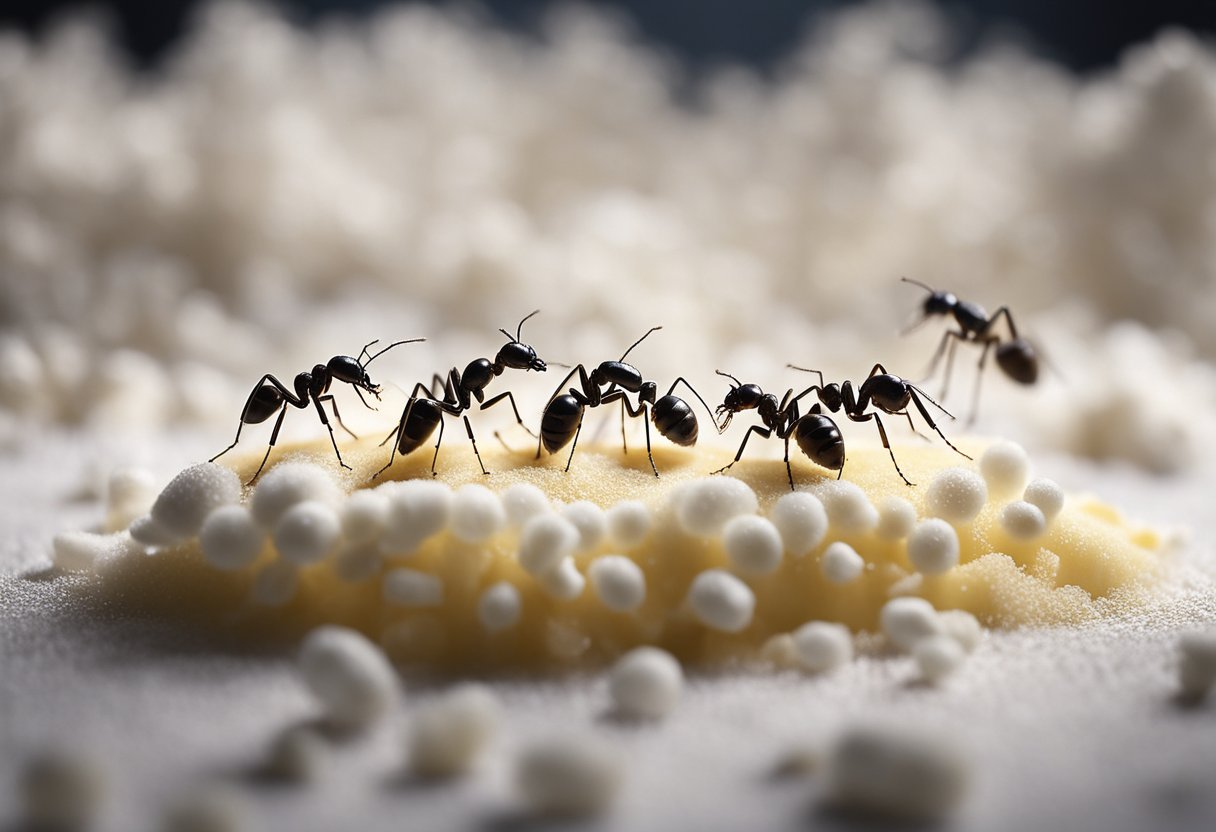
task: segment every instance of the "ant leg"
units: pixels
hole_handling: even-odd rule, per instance
[[[991,348],[998,340],[994,337],[989,337],[984,340],[984,344],[978,364],[976,379],[973,390],[971,408],[967,423],[969,427],[975,424],[978,413],[978,409],[980,394],[980,390],[983,378],[983,372],[986,365],[986,360]]]
[[[1005,317],[1012,340],[1018,340],[1018,332],[1009,309],[1005,306],[1001,306],[989,319],[988,325],[985,329],[985,335],[989,332],[995,323],[997,318],[1003,315]]]
[[[333,395],[329,394],[318,399],[319,402],[329,402],[333,412],[335,420],[341,429],[347,433],[353,439],[357,440],[360,438],[344,425]]]
[[[233,442],[223,450],[208,460],[210,462],[214,461],[237,445],[250,407],[258,391],[269,381],[283,395],[285,400],[298,403],[297,397],[286,388],[277,378],[270,374],[265,374],[253,387],[242,410],[237,432]]]
[[[677,377],[668,390],[667,395],[671,395],[677,385],[683,383],[686,388],[691,391],[694,395],[701,403],[710,417],[711,423],[716,423],[711,409],[703,398],[689,382],[682,377]]]
[[[287,409],[287,403],[284,403],[279,412],[266,452],[262,461],[254,475],[246,484],[248,486],[252,485],[257,479],[262,471],[277,440]]]
[[[950,341],[946,356],[946,363],[941,390],[938,398],[945,400],[947,395],[952,375],[953,363],[958,344],[961,339],[954,331],[948,331],[946,337],[953,336],[953,340]]]
[[[441,416],[439,422],[439,432],[432,461],[431,470],[433,477],[437,476],[436,466],[443,433],[445,420]]]
[[[792,469],[789,457],[789,443],[792,430],[786,432],[784,439],[784,461],[787,472],[787,477],[791,491],[795,490],[792,474]]]
[[[625,420],[626,422],[626,402],[623,397],[621,400],[621,434],[623,450],[623,455],[628,455]]]
[[[932,419],[927,409],[924,405],[916,391],[912,389],[911,394],[911,399],[923,417],[929,425],[946,443],[950,447],[958,454],[970,460],[972,457],[958,449],[942,432]]]
[[[431,384],[427,392],[433,397],[438,399],[445,394],[445,379],[437,373],[433,373]]]
[[[912,432],[923,440],[931,442],[931,438],[925,435],[917,430],[909,412],[906,409],[894,415],[903,415],[906,417]]]
[[[479,409],[484,411],[504,399],[509,400],[518,425],[526,431],[532,438],[537,438],[537,434],[533,433],[522,420],[512,393],[507,391],[484,402]]]
[[[857,417],[849,417],[855,421],[866,421],[873,420],[877,426],[884,448],[887,449],[896,470],[899,475],[908,486],[915,486],[903,473],[899,466],[889,442],[888,437],[883,424],[877,413],[871,412]]]
[[[331,439],[331,443],[335,451],[340,467],[351,470],[351,466],[347,465],[342,459],[337,445],[335,433],[333,427],[325,413],[320,398],[314,398],[313,401],[321,421],[326,427],[329,433]]]
[[[506,442],[499,431],[494,431],[493,435],[508,453],[515,453],[514,449],[509,446]]]
[[[583,422],[583,418],[580,418],[571,446],[571,451],[566,465],[564,471],[568,473],[572,460],[579,436],[580,435]]]
[[[757,425],[752,425],[748,429],[739,448],[732,462],[721,468],[712,472],[711,475],[723,473],[740,460],[750,436],[754,433],[756,433],[767,439],[772,435],[771,429]]]
[[[642,411],[643,425],[644,423],[647,451],[649,460],[656,478],[658,478],[659,474],[655,465],[652,454],[651,442],[649,425],[650,421],[646,403],[641,403],[638,409]]]
[[[466,415],[462,417],[465,425],[467,434],[472,444],[473,449],[482,471],[483,475],[489,475],[489,473],[485,468],[479,453],[475,437],[468,417]]]
[[[389,461],[386,465],[374,474],[372,478],[375,479],[392,465],[396,453],[400,445],[401,438],[415,402],[420,388],[425,392],[425,387],[419,383],[415,385],[413,393],[403,409],[402,415],[396,429],[392,431],[379,443],[378,448],[382,446],[395,436]],[[442,420],[440,426],[442,427]]]

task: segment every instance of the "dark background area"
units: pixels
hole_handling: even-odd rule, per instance
[[[1216,32],[1216,0],[934,0],[958,22],[963,52],[993,36],[1014,37],[1042,56],[1080,71],[1098,70],[1111,64],[1128,45],[1143,41],[1167,25],[1184,27],[1210,37]],[[587,5],[608,7],[626,12],[643,38],[668,50],[694,69],[724,63],[745,63],[761,69],[788,52],[817,15],[859,2],[855,0],[583,0]],[[79,0],[5,0],[0,5],[0,27],[38,31],[69,10],[84,7],[105,13],[115,34],[139,64],[150,66],[185,32],[202,0],[115,0],[82,4]],[[545,10],[561,0],[484,0],[474,3],[461,1],[459,5],[485,9],[491,18],[519,31],[530,32]],[[274,4],[302,23],[336,13],[360,15],[385,4],[384,0],[280,0]],[[412,0],[450,6],[442,0]]]

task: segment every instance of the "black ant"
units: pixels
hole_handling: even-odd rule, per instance
[[[645,381],[637,368],[623,362],[629,353],[650,335],[663,328],[657,325],[649,330],[629,347],[619,360],[603,362],[589,374],[582,363],[572,369],[558,386],[544,409],[536,458],[540,458],[542,448],[552,454],[573,441],[565,471],[569,470],[587,407],[596,407],[619,400],[622,405],[622,441],[625,445],[624,414],[634,417],[643,416],[648,456],[655,477],[659,476],[652,454],[650,436],[650,422],[645,419],[648,404],[651,418],[660,434],[675,444],[684,447],[695,446],[699,433],[696,415],[686,402],[672,393],[681,382],[693,393],[713,419],[712,412],[698,392],[682,377],[676,379],[663,397],[656,400],[657,386],[654,381]],[[576,373],[579,377],[579,389],[571,387],[566,395],[559,393]],[[638,393],[638,403],[636,409],[629,405],[628,393]]]
[[[959,342],[981,344],[982,348],[973,396],[970,421],[974,422],[977,410],[982,375],[990,349],[995,346],[997,364],[1012,381],[1027,386],[1035,384],[1038,378],[1039,362],[1036,348],[1027,340],[1020,337],[1009,309],[1003,305],[991,316],[978,304],[958,299],[953,293],[936,290],[922,282],[904,277],[901,281],[918,286],[930,293],[922,305],[922,317],[903,333],[911,332],[931,317],[951,315],[958,326],[957,330],[949,329],[944,333],[930,364],[928,375],[932,376],[945,352],[947,360],[940,398],[945,399],[950,379],[955,350]],[[1004,316],[1009,332],[1009,339],[1004,339],[994,331],[997,319]]]
[[[257,424],[265,421],[278,410],[278,415],[265,456],[253,477],[247,484],[252,484],[260,475],[277,440],[288,405],[303,409],[311,402],[315,405],[320,421],[328,428],[334,449],[341,467],[351,470],[341,458],[333,428],[322,407],[322,403],[329,402],[338,425],[354,439],[359,438],[343,424],[333,395],[328,392],[334,380],[351,384],[364,406],[373,409],[364,398],[361,391],[366,391],[380,400],[381,386],[371,382],[366,369],[372,361],[396,346],[425,341],[420,338],[394,342],[373,355],[368,350],[379,341],[374,340],[365,346],[357,358],[344,355],[334,356],[325,364],[316,364],[310,372],[300,372],[293,380],[294,393],[273,375],[267,374],[254,386],[243,409],[234,442],[208,461],[213,461],[236,446],[244,424]]]
[[[484,390],[490,381],[508,369],[546,371],[547,364],[538,357],[533,347],[521,341],[522,325],[540,311],[535,310],[520,321],[514,338],[506,329],[499,329],[509,340],[498,352],[493,362],[486,358],[478,358],[468,364],[462,374],[455,366],[449,371],[446,382],[437,374],[433,375],[432,386],[442,385],[443,399],[420,382],[416,384],[402,413],[398,426],[381,444],[395,438],[389,462],[372,477],[377,477],[391,466],[396,453],[407,455],[422,445],[438,427],[439,431],[431,466],[431,475],[436,476],[436,464],[443,433],[443,415],[462,416],[467,432],[483,474],[489,474],[482,462],[471,425],[465,411],[471,409],[474,397],[483,411],[505,399],[510,402],[517,422],[531,436],[536,436],[523,422],[512,394],[509,390],[486,401]]]

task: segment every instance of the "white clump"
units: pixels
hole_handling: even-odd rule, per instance
[[[893,644],[904,651],[911,651],[917,642],[925,638],[941,633],[943,628],[937,613],[927,600],[916,597],[899,597],[888,601],[883,607],[880,614],[881,626],[884,633]]]
[[[507,522],[506,512],[496,494],[484,486],[477,484],[466,484],[455,491],[451,507],[450,529],[452,534],[460,540],[469,543],[476,543],[486,540],[506,526]]]
[[[343,536],[348,543],[357,544],[378,540],[386,524],[389,512],[389,500],[385,493],[378,490],[361,489],[352,493],[340,508],[340,517]]]
[[[256,575],[252,589],[252,597],[256,603],[266,606],[283,606],[295,596],[299,581],[299,566],[289,561],[279,559],[265,566]]]
[[[417,709],[408,733],[407,744],[410,767],[416,774],[426,777],[451,777],[470,771],[498,731],[501,720],[501,706],[489,689],[482,685],[466,684]]]
[[[323,559],[333,551],[341,536],[341,523],[337,513],[330,505],[317,501],[307,500],[296,504],[282,514],[274,528],[273,543],[284,559],[300,565],[314,563]]]
[[[128,531],[132,538],[139,543],[151,547],[168,547],[180,542],[180,538],[175,534],[163,528],[148,514],[135,519],[131,524]]]
[[[312,463],[300,461],[289,461],[277,465],[263,475],[253,491],[250,506],[256,520],[266,528],[274,528],[285,513],[294,506],[305,501],[312,501],[335,507],[341,502],[342,492],[338,484],[328,470]]]
[[[1049,525],[1062,510],[1065,500],[1064,490],[1053,480],[1046,478],[1036,478],[1027,485],[1023,494],[1023,500],[1039,508]]]
[[[197,534],[207,516],[219,506],[237,503],[240,499],[241,485],[238,476],[230,470],[214,463],[202,463],[187,468],[174,477],[155,500],[150,513],[152,519],[161,530],[178,541],[190,539]]]
[[[980,512],[987,501],[987,487],[982,477],[967,468],[950,468],[938,474],[930,484],[927,490],[925,501],[927,512],[931,515],[959,525],[969,524]]]
[[[443,604],[444,589],[442,580],[434,575],[409,568],[396,568],[385,573],[381,586],[383,599],[388,603],[407,607],[433,607]]]
[[[827,482],[819,486],[818,494],[823,504],[831,526],[846,534],[868,532],[878,525],[878,512],[862,489],[852,482],[838,480]]]
[[[889,540],[900,540],[908,537],[916,525],[917,513],[912,503],[902,497],[894,496],[887,496],[878,507],[879,519],[875,532],[879,537]]]
[[[579,530],[570,522],[559,515],[545,514],[534,517],[525,524],[521,532],[518,557],[520,565],[525,571],[534,576],[539,576],[555,568],[566,558],[574,554],[580,542]]]
[[[513,627],[519,620],[522,609],[522,600],[518,589],[513,584],[502,580],[483,591],[478,602],[478,617],[484,629],[490,632],[499,632]]]
[[[711,569],[699,573],[694,579],[688,592],[688,603],[698,619],[709,628],[731,633],[739,632],[747,627],[751,622],[755,607],[755,597],[753,591],[734,575],[719,569]]]
[[[337,726],[345,728],[362,728],[374,722],[389,710],[397,695],[397,678],[384,653],[360,633],[344,627],[327,625],[315,629],[305,637],[299,653],[299,669],[305,684],[323,707],[326,718]]]
[[[853,643],[851,631],[843,624],[815,621],[802,625],[791,635],[797,661],[800,667],[812,672],[827,672],[848,664],[853,658]]]
[[[847,730],[829,755],[825,798],[831,806],[892,820],[920,822],[941,820],[958,804],[966,791],[969,772],[964,760],[952,744],[940,735],[916,732],[905,728],[884,728],[873,726]]]
[[[622,555],[606,555],[595,560],[588,569],[588,577],[596,597],[608,608],[618,612],[629,612],[637,609],[646,598],[646,582],[644,573],[635,562]]]
[[[918,640],[912,648],[912,654],[922,676],[926,681],[937,683],[953,673],[963,662],[966,656],[966,651],[963,645],[949,634],[943,633]]]
[[[231,786],[207,784],[176,800],[169,808],[160,827],[161,832],[248,832],[253,829],[252,812],[246,799]]]
[[[1203,632],[1184,633],[1179,642],[1181,657],[1179,669],[1180,689],[1185,696],[1194,697],[1203,697],[1216,683],[1216,629]]]
[[[299,783],[313,782],[318,778],[328,763],[330,754],[328,744],[315,730],[307,726],[292,726],[279,734],[270,746],[266,762],[267,773],[282,780]]]
[[[781,668],[786,668],[800,666],[800,662],[796,646],[791,633],[780,633],[770,637],[761,648],[760,656],[763,660]]]
[[[756,515],[739,515],[727,522],[722,532],[722,542],[731,565],[739,572],[751,575],[769,575],[780,566],[784,549],[781,537],[773,523],[767,519]]]
[[[836,584],[847,584],[859,578],[865,569],[865,563],[863,559],[853,547],[843,541],[837,541],[830,544],[825,550],[820,560],[820,569],[825,578]]]
[[[379,575],[385,563],[374,541],[350,545],[344,544],[339,550],[334,562],[335,575],[343,581],[355,584],[365,582]]]
[[[1022,446],[1010,440],[1001,440],[991,445],[982,455],[979,461],[979,468],[991,495],[997,499],[1008,499],[1020,493],[1026,485],[1029,479],[1031,467],[1029,456]]]
[[[92,827],[105,797],[107,781],[106,770],[95,760],[80,752],[63,749],[46,749],[36,754],[26,761],[21,771],[18,796],[23,824],[16,828],[36,830],[83,830]]]
[[[676,499],[676,515],[679,524],[686,533],[703,537],[715,537],[720,535],[727,522],[737,515],[756,514],[759,504],[755,493],[746,483],[732,477],[716,476],[692,481],[684,486],[678,493]]]
[[[534,516],[549,512],[551,508],[548,498],[544,491],[534,484],[521,482],[513,484],[500,493],[499,497],[506,513],[510,525],[517,528],[521,527]]]
[[[1047,525],[1046,517],[1041,509],[1029,502],[1019,500],[1007,504],[1002,510],[1000,516],[1001,527],[1012,537],[1022,540],[1033,540],[1039,538],[1045,533]]]
[[[974,615],[964,610],[945,610],[937,613],[938,622],[943,634],[952,638],[959,643],[966,652],[973,652],[979,645],[983,638],[983,627]]]
[[[906,545],[909,559],[916,570],[925,575],[938,575],[944,573],[959,563],[960,545],[957,533],[952,525],[944,520],[937,518],[930,518],[919,523],[908,537]]]
[[[383,554],[406,554],[414,552],[424,541],[446,528],[450,519],[454,492],[446,484],[434,481],[412,480],[407,482],[391,483],[376,490],[385,492],[389,500],[389,510],[380,542],[380,549]]]
[[[669,652],[655,647],[645,646],[633,649],[618,659],[609,674],[609,692],[617,713],[630,718],[659,719],[671,712],[679,701],[683,687],[683,673],[680,663]]]
[[[548,595],[559,600],[568,601],[578,598],[584,590],[586,585],[586,579],[578,569],[572,557],[566,557],[559,562],[557,566],[537,576],[537,580]]]
[[[812,494],[804,492],[793,492],[782,495],[774,504],[768,516],[780,535],[785,551],[794,557],[802,557],[808,554],[820,544],[826,535],[829,524],[828,516],[822,501]]]
[[[612,801],[619,789],[625,765],[624,757],[615,748],[596,736],[566,733],[530,745],[520,755],[516,763],[515,778],[518,789],[533,814],[552,816],[584,816],[603,812]]]
[[[57,569],[67,572],[87,572],[93,570],[100,562],[121,551],[124,535],[120,534],[102,535],[80,531],[67,531],[55,535],[52,542],[52,562]]]
[[[652,519],[650,511],[645,504],[637,500],[625,500],[615,504],[605,512],[608,526],[608,535],[613,542],[625,550],[640,545],[648,535],[652,524]]]
[[[560,514],[577,529],[579,534],[578,553],[585,553],[594,550],[606,536],[608,531],[608,522],[604,511],[597,504],[584,500],[580,500],[562,507]]]
[[[157,495],[155,476],[148,470],[137,468],[122,468],[113,472],[108,478],[106,490],[106,509],[105,530],[112,532],[124,529],[141,516],[149,513]]]
[[[223,570],[237,570],[249,565],[255,560],[262,550],[266,536],[264,529],[258,525],[249,509],[241,505],[228,505],[216,509],[204,521],[199,534],[201,549],[205,559],[215,568]]]

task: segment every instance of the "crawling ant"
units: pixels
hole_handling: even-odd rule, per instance
[[[243,425],[265,422],[277,409],[278,415],[265,456],[253,477],[247,484],[251,485],[260,475],[277,440],[289,404],[303,410],[311,400],[315,406],[320,420],[328,429],[334,449],[341,467],[351,470],[341,458],[333,428],[322,406],[323,402],[329,402],[338,425],[354,439],[359,438],[343,424],[333,395],[328,392],[334,380],[351,384],[365,407],[375,409],[364,399],[361,391],[365,391],[380,399],[381,386],[373,383],[367,372],[367,367],[375,359],[397,346],[425,341],[419,338],[394,342],[374,354],[369,353],[369,349],[378,343],[378,339],[367,344],[356,358],[344,355],[334,356],[325,364],[316,364],[310,372],[302,372],[296,375],[293,382],[294,392],[273,375],[267,374],[254,386],[244,406],[234,442],[209,460],[213,462],[238,444]]]
[[[470,422],[464,411],[471,409],[473,398],[480,404],[479,410],[484,410],[505,399],[511,403],[517,423],[532,436],[536,436],[522,421],[513,394],[509,390],[486,401],[484,390],[491,380],[508,369],[546,371],[548,365],[538,357],[535,348],[521,341],[522,325],[540,311],[536,309],[519,322],[515,336],[504,329],[499,329],[509,340],[498,352],[495,359],[478,358],[468,364],[462,374],[455,366],[449,371],[446,381],[437,374],[433,375],[432,388],[442,387],[443,399],[421,382],[416,384],[403,411],[397,427],[381,444],[395,438],[389,462],[372,477],[377,477],[391,466],[396,454],[407,455],[422,445],[438,427],[439,431],[431,466],[431,475],[436,476],[436,463],[442,439],[444,415],[461,416],[483,475],[488,473],[480,456]]]
[[[947,361],[940,398],[945,399],[950,379],[955,350],[959,342],[982,345],[969,422],[975,421],[983,372],[989,351],[995,346],[997,364],[1006,375],[1016,383],[1029,386],[1037,382],[1039,366],[1037,351],[1029,341],[1020,337],[1009,309],[1003,305],[991,316],[978,304],[961,300],[952,293],[935,289],[920,281],[904,277],[901,281],[918,286],[930,293],[923,302],[921,318],[905,331],[904,335],[917,328],[931,317],[951,315],[959,329],[949,329],[944,333],[931,361],[927,375],[932,375],[945,353]],[[995,330],[997,319],[1004,316],[1009,332],[1009,339],[1002,338]]]
[[[638,368],[623,362],[629,353],[650,335],[663,328],[657,325],[649,330],[629,347],[619,360],[602,362],[589,375],[583,363],[572,369],[558,386],[544,409],[536,458],[540,459],[542,448],[552,454],[573,442],[565,470],[569,470],[586,410],[620,400],[622,407],[622,442],[625,443],[624,414],[634,417],[643,416],[648,456],[655,477],[659,476],[652,454],[650,436],[650,421],[665,438],[682,448],[695,445],[699,433],[696,415],[686,402],[672,393],[681,382],[695,395],[712,418],[712,413],[700,394],[682,377],[676,379],[663,397],[656,400],[658,386],[652,381],[645,381]],[[577,372],[579,379],[579,389],[571,387],[566,395],[560,392]],[[637,409],[630,406],[628,393],[638,393]],[[648,405],[650,420],[646,419]]]

